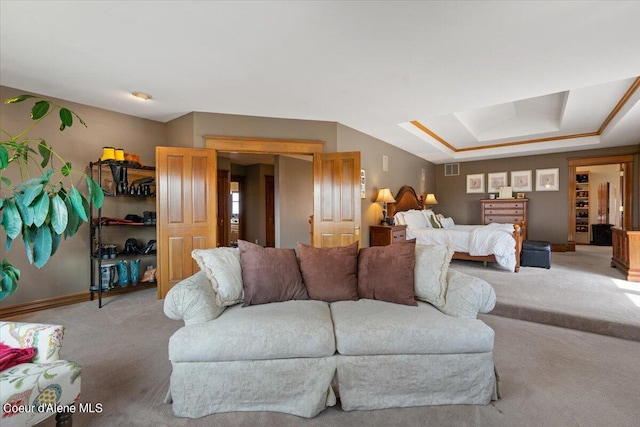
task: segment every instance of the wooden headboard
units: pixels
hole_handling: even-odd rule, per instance
[[[395,203],[388,203],[388,216],[391,217],[397,212],[401,212],[413,209],[423,210],[424,205],[423,196],[418,196],[413,188],[406,185],[401,187],[396,196],[394,197],[396,201]]]

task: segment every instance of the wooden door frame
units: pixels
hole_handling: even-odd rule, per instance
[[[634,187],[633,183],[634,167],[634,154],[626,155],[604,156],[581,158],[573,158],[568,160],[569,164],[569,184],[568,188],[569,212],[568,250],[575,251],[575,223],[576,179],[577,167],[616,164],[621,164],[624,171],[624,191],[622,195],[624,210],[622,227],[627,230],[631,230],[633,222],[633,213],[635,209],[633,197]]]
[[[251,154],[296,155],[312,155],[322,153],[324,148],[324,141],[277,139],[252,137],[216,136],[204,135],[206,149],[213,150],[216,158],[219,152],[244,153]],[[212,182],[213,191],[217,191],[217,164],[213,176],[216,177],[216,182]],[[217,206],[214,214],[216,222],[217,221]],[[212,197],[217,201],[217,194],[213,194]],[[218,237],[214,235],[214,241]]]

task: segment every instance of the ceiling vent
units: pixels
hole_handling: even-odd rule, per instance
[[[453,163],[449,164],[445,164],[445,176],[458,176],[459,174],[459,163]]]

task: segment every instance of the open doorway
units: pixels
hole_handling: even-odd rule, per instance
[[[569,177],[571,181],[569,188],[569,230],[568,234],[569,250],[575,250],[577,245],[588,245],[611,246],[611,231],[614,227],[631,230],[632,226],[633,163],[634,155],[621,155],[576,159],[569,159]]]

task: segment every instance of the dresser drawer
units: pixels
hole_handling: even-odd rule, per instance
[[[505,201],[491,202],[487,202],[483,203],[483,206],[485,210],[492,208],[512,209],[513,208],[524,208],[524,203],[523,201],[519,201],[513,200],[515,201]]]
[[[484,219],[485,224],[494,223],[505,223],[509,224],[514,223],[518,223],[524,219],[522,216],[512,215],[513,216],[505,215],[494,215],[490,216],[485,216]]]
[[[404,230],[396,230],[398,231],[394,231],[392,237],[392,242],[395,243],[401,242],[405,240],[406,240],[406,231]]]
[[[524,214],[524,209],[520,208],[521,209],[515,209],[511,208],[513,209],[485,209],[484,214],[485,212],[485,215],[518,215],[523,216]]]

